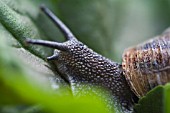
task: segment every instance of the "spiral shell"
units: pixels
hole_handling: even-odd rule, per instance
[[[135,94],[139,97],[140,97],[144,96],[147,92],[153,88],[158,85],[162,85],[170,81],[170,33],[168,32],[166,32],[161,35],[156,37],[153,39],[149,40],[149,41],[126,50],[125,51],[123,55],[123,59],[122,66],[124,70],[124,74],[131,88]]]

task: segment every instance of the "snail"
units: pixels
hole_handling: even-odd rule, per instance
[[[106,89],[111,92],[113,98],[116,102],[124,111],[131,112],[133,109],[133,105],[137,102],[140,97],[144,96],[147,92],[153,88],[158,85],[164,84],[170,81],[170,74],[168,74],[170,71],[170,62],[169,58],[170,52],[169,48],[170,38],[170,33],[166,32],[159,36],[144,43],[128,49],[124,51],[122,64],[110,60],[95,52],[77,39],[72,33],[66,25],[57,17],[45,6],[41,6],[41,10],[49,17],[60,30],[66,38],[66,41],[61,43],[59,42],[47,41],[43,40],[39,40],[27,38],[26,41],[29,44],[34,44],[49,47],[55,49],[53,55],[47,58],[47,60],[52,62],[56,65],[56,69],[58,73],[68,81],[71,85],[72,89],[78,88],[80,84],[88,84],[93,85],[100,86]]]

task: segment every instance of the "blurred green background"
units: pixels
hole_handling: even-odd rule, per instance
[[[170,23],[170,4],[168,0],[144,0],[140,1],[130,0],[87,0],[86,1],[80,0],[62,0],[58,2],[58,8],[57,10],[61,18],[71,29],[76,36],[83,42],[98,52],[116,61],[121,61],[121,56],[124,50],[128,47],[133,46],[162,33],[165,29],[169,27]]]
[[[33,46],[29,46],[24,43],[25,37],[34,38],[39,38],[49,40],[64,41],[63,36],[55,26],[39,9],[40,4],[44,4],[52,10],[71,30],[79,40],[97,52],[115,61],[120,62],[123,51],[127,48],[138,44],[157,35],[161,34],[164,30],[170,26],[170,1],[168,0],[111,0],[35,0],[0,0],[0,112],[5,113],[36,113],[40,112],[69,113],[90,112],[106,113],[111,112],[106,109],[106,105],[101,99],[93,100],[91,96],[80,98],[76,100],[74,98],[73,99],[67,84],[62,79],[45,65],[50,65],[44,60],[47,56],[51,55],[53,50],[48,48]],[[140,104],[144,106],[143,101],[148,102],[153,102],[147,100],[152,100],[156,101],[154,105],[145,104],[144,108],[137,107],[138,111],[143,110],[149,106],[149,108],[159,108],[156,112],[160,113],[165,111],[169,113],[170,111],[168,107],[169,103],[169,84],[165,87],[157,88],[155,91],[161,92],[159,104],[157,104],[157,93],[151,92],[151,96],[147,96]]]

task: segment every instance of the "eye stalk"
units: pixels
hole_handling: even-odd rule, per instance
[[[55,14],[44,5],[41,5],[40,7],[41,9],[53,22],[60,30],[64,35],[67,40],[71,40],[71,39],[75,38],[75,37],[69,29],[58,17],[54,15]]]
[[[67,26],[56,16],[55,16],[53,12],[44,5],[41,5],[40,8],[53,22],[60,30],[68,41],[76,40],[75,36],[74,36]],[[40,45],[53,48],[56,49],[64,51],[68,50],[68,46],[64,43],[55,42],[42,40],[33,39],[27,38],[26,41],[26,43],[38,45]]]
[[[67,47],[65,43],[62,43],[50,41],[41,40],[33,39],[28,39],[30,38],[26,39],[26,43],[38,45],[40,45],[53,48],[56,49],[66,51],[68,47]]]

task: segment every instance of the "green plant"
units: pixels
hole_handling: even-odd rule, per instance
[[[11,0],[1,0],[0,3],[0,73],[0,82],[1,98],[0,103],[2,112],[25,112],[29,113],[38,112],[79,112],[109,112],[106,107],[106,104],[100,99],[94,99],[89,95],[74,99],[71,94],[68,86],[59,76],[55,75],[57,79],[57,83],[56,87],[60,87],[55,91],[50,88],[50,84],[48,81],[48,77],[55,74],[51,70],[43,65],[48,63],[45,60],[46,56],[51,54],[52,50],[48,49],[49,53],[45,48],[34,46],[27,46],[24,42],[24,37],[41,38],[51,40],[58,40],[62,41],[62,35],[58,32],[53,24],[45,17],[41,13],[38,8],[41,3],[45,3],[46,4],[59,15],[62,20],[67,23],[80,40],[84,42],[98,52],[110,58],[120,60],[120,54],[122,50],[118,49],[120,44],[128,46],[131,45],[132,41],[126,45],[126,40],[122,42],[124,34],[129,39],[133,30],[133,35],[139,37],[139,39],[132,43],[140,42],[144,39],[140,37],[148,37],[156,33],[156,31],[160,31],[167,27],[169,21],[165,19],[164,23],[159,25],[155,23],[158,21],[149,22],[156,16],[150,14],[154,12],[152,9],[160,4],[160,13],[161,17],[167,18],[165,15],[168,14],[169,2],[150,2],[142,1],[144,2],[133,2],[108,0],[104,1],[100,0],[89,1],[79,0],[57,0],[59,1],[52,0],[48,1],[18,0],[13,1]],[[161,86],[154,89],[145,97],[143,97],[135,107],[135,108],[138,113],[143,112],[152,112],[151,109],[155,110],[154,113],[166,112],[169,113],[170,111],[168,107],[169,103],[169,83],[165,86]],[[129,21],[133,18],[122,14],[129,14],[125,10],[127,9],[131,11],[136,7],[130,7],[136,5],[147,8],[151,5],[150,12],[147,13],[149,17],[146,17],[149,21],[142,23],[135,24],[135,21]],[[124,26],[129,26],[128,22],[132,26],[139,26],[143,29],[146,27],[145,31],[141,30],[137,33],[135,29],[130,30]],[[160,28],[154,29],[154,24]],[[167,14],[163,15],[161,12],[161,11]],[[137,12],[131,14],[138,14],[138,10]],[[138,16],[131,16],[135,18]],[[140,7],[136,8],[140,10]],[[143,14],[142,12],[139,16]],[[116,38],[120,36],[120,38]]]

